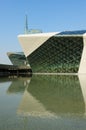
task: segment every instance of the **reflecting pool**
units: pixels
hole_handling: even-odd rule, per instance
[[[74,75],[34,75],[31,77],[16,77],[0,78],[0,130],[86,130],[86,76],[84,75],[78,75],[80,76]]]

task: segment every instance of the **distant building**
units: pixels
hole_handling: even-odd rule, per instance
[[[29,65],[29,64],[23,52],[7,52],[7,54],[10,60],[13,65],[22,66],[24,66]]]

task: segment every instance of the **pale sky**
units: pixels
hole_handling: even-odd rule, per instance
[[[8,58],[6,53],[9,52],[23,51],[22,50],[22,49],[17,38],[18,34],[22,34],[24,33],[25,19],[25,15],[27,12],[28,18],[28,28],[31,29],[40,29],[44,32],[57,32],[67,30],[86,30],[86,0],[0,0],[0,64],[11,64]]]

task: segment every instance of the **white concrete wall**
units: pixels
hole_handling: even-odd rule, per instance
[[[84,45],[82,54],[80,64],[78,73],[81,74],[86,74],[86,34],[84,34],[83,37],[83,41]]]
[[[28,56],[34,51],[38,48],[51,37],[56,34],[58,33],[56,32],[54,33],[42,33],[38,34],[40,33],[36,34],[31,34],[23,35],[19,35],[18,38],[23,50],[26,57]]]

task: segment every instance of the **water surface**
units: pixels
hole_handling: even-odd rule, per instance
[[[18,77],[0,78],[0,130],[86,130],[86,76],[84,75],[77,76],[67,75],[34,75],[31,77]]]

